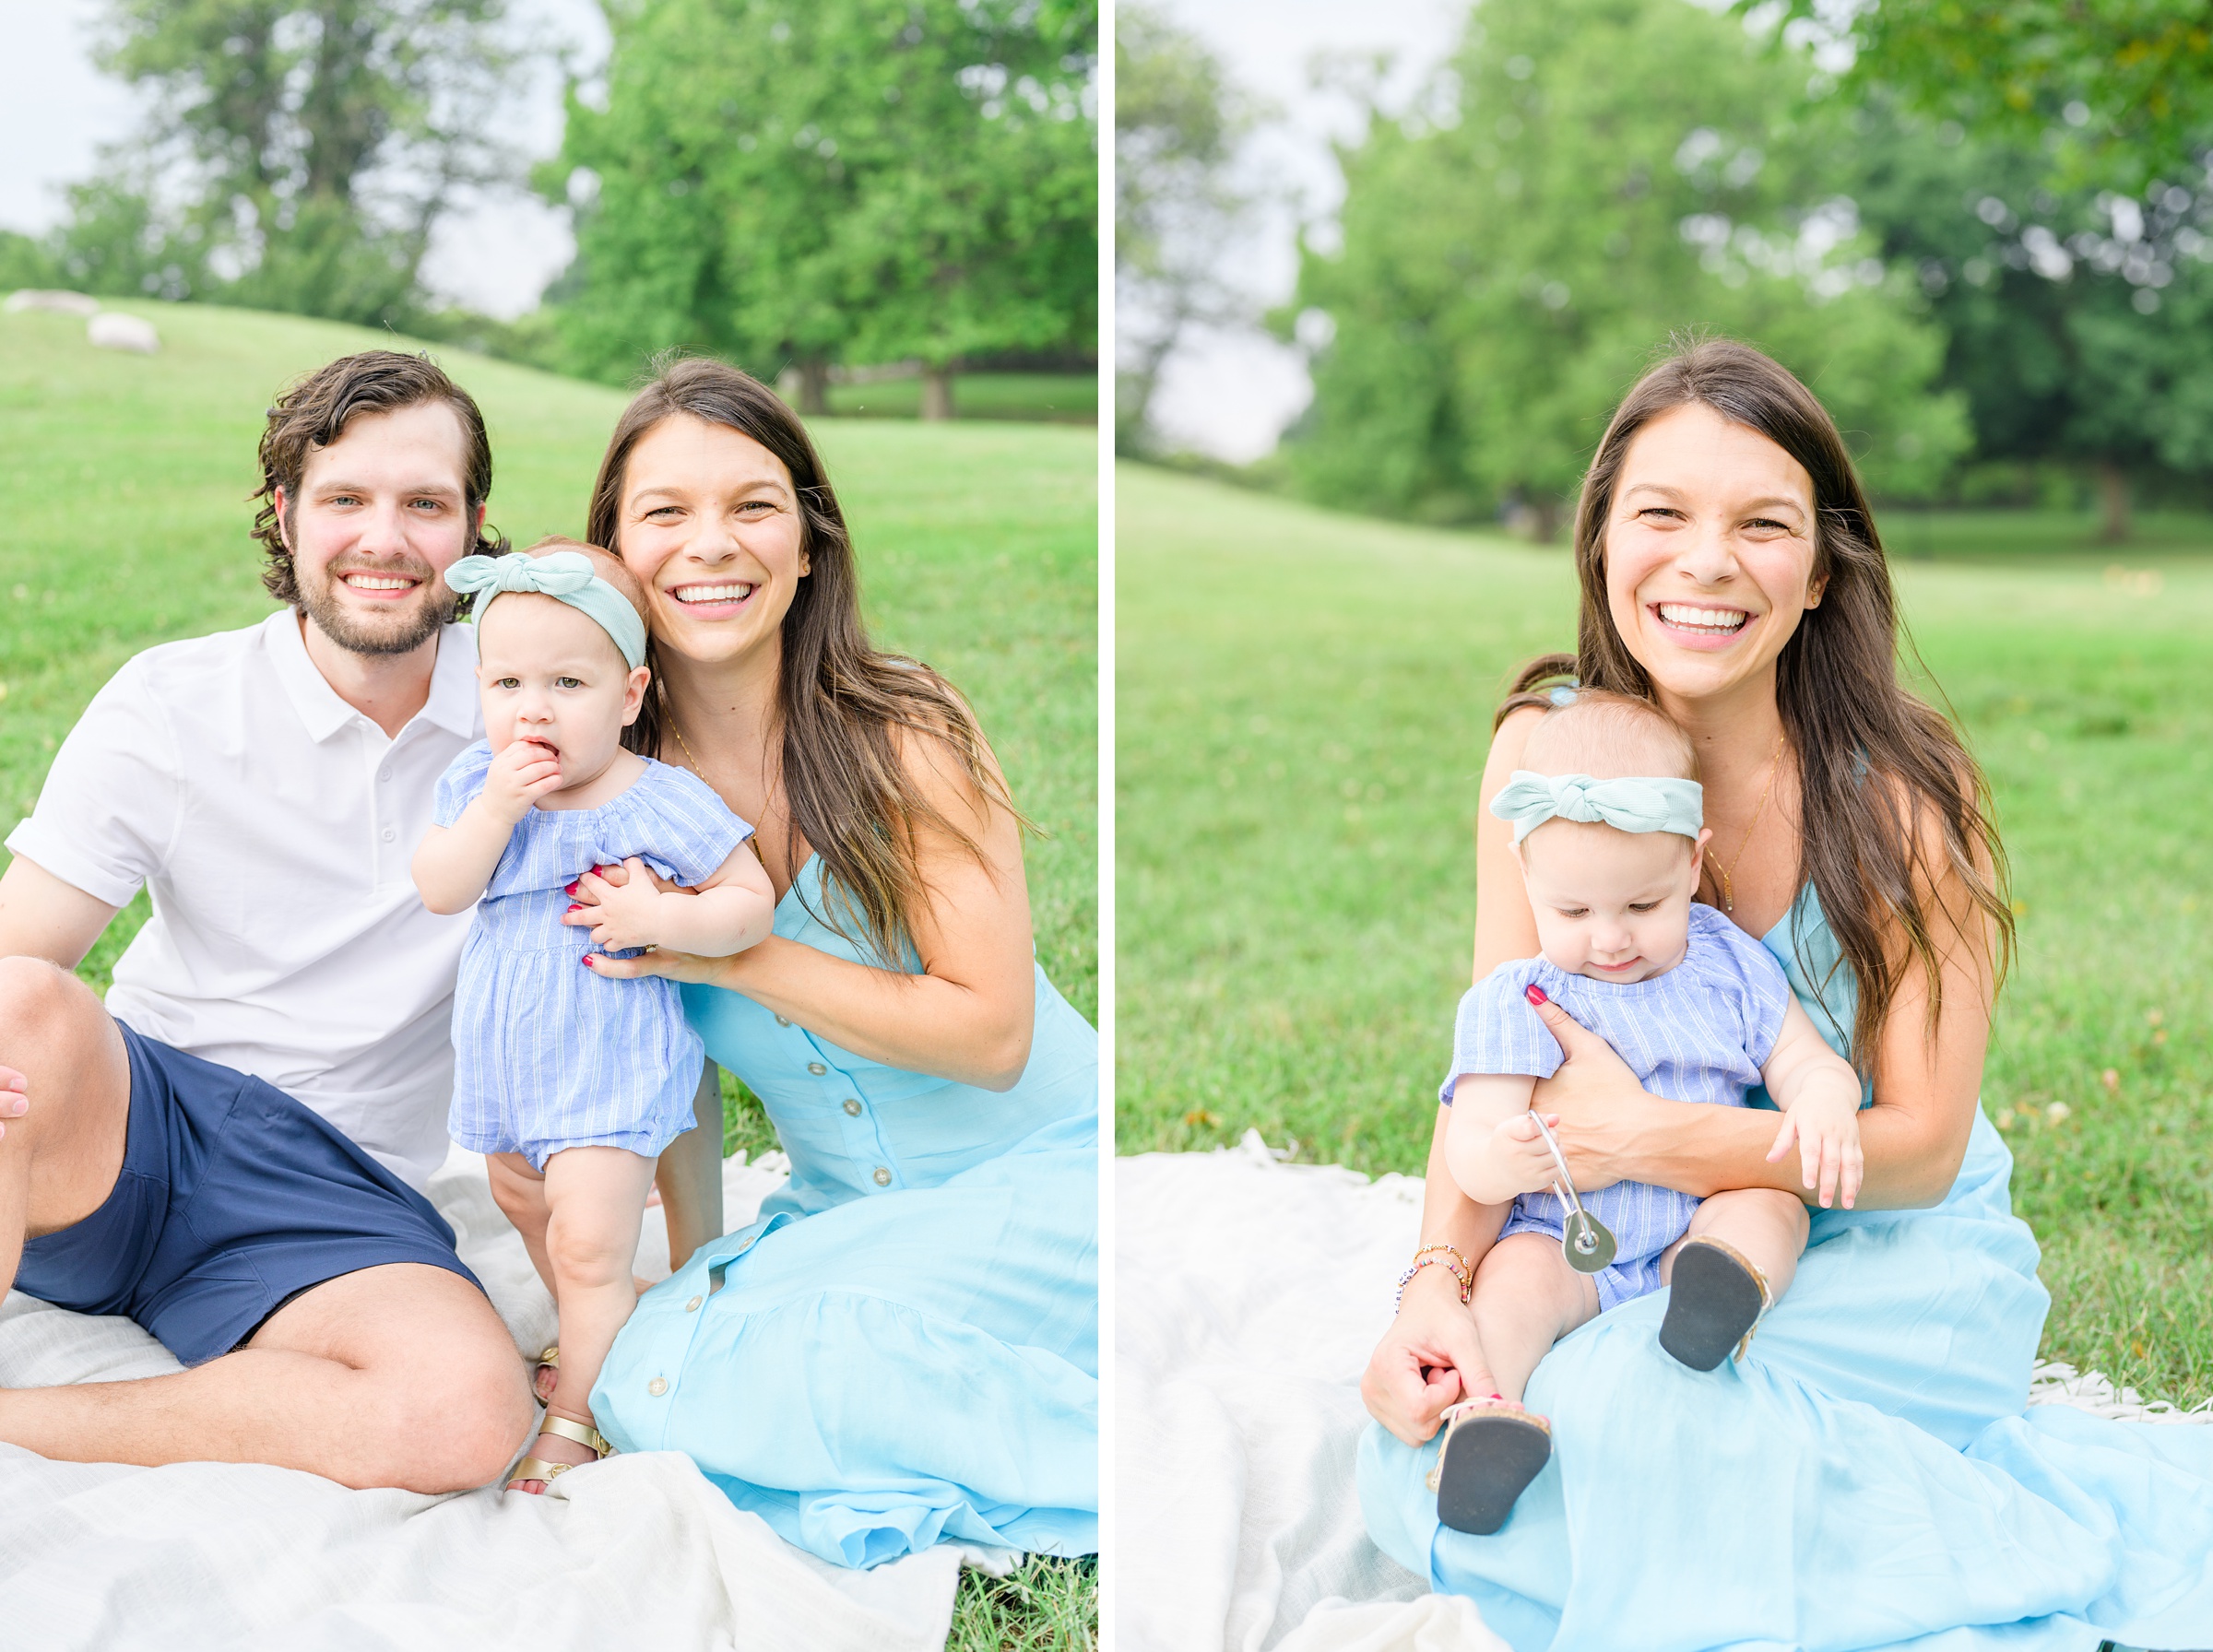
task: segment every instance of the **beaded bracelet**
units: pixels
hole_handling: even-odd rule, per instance
[[[1464,1304],[1471,1299],[1473,1282],[1473,1270],[1457,1248],[1446,1244],[1434,1244],[1418,1249],[1411,1265],[1399,1279],[1394,1302],[1394,1314],[1402,1303],[1404,1290],[1422,1268],[1434,1264],[1446,1266],[1459,1283],[1461,1302]]]

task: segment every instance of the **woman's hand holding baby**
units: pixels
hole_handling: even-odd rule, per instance
[[[1532,986],[1531,1006],[1562,1047],[1564,1060],[1552,1076],[1537,1081],[1534,1095],[1539,1109],[1562,1121],[1556,1132],[1579,1193],[1595,1191],[1626,1178],[1607,1150],[1611,1145],[1627,1145],[1638,1126],[1639,1110],[1651,1100],[1635,1073],[1605,1039],[1583,1027],[1563,1009]]]
[[[771,883],[750,843],[741,844],[708,879],[691,891],[662,881],[637,856],[627,858],[619,867],[595,867],[568,887],[574,903],[562,919],[569,926],[589,928],[592,941],[608,949],[654,948],[710,960],[725,958],[759,944],[773,929],[775,897]],[[586,954],[586,965],[614,976],[645,973],[674,974],[675,971],[617,971],[603,967],[618,962]]]
[[[621,864],[620,880],[600,874],[619,869],[594,867],[570,887],[571,896],[578,901],[564,916],[564,922],[580,926],[589,925],[591,941],[609,950],[628,950],[657,945],[664,938],[669,914],[664,903],[686,898],[673,891],[665,893],[641,858],[633,856]]]

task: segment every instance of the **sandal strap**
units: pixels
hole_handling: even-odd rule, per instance
[[[545,1366],[558,1369],[560,1361],[560,1351],[557,1344],[546,1346],[530,1363],[535,1366]]]
[[[510,1489],[520,1482],[535,1480],[550,1482],[569,1469],[582,1465],[563,1463],[531,1457],[519,1460],[504,1483],[503,1489]]]
[[[602,1458],[613,1453],[615,1449],[595,1427],[548,1412],[541,1422],[538,1432],[542,1434],[553,1434],[587,1446]]]

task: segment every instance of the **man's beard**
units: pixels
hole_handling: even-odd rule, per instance
[[[425,563],[326,569],[319,579],[311,579],[302,571],[295,576],[303,612],[331,642],[349,652],[367,655],[396,655],[408,654],[433,638],[453,617],[457,596],[438,599],[444,585]],[[335,591],[346,572],[370,572],[420,580],[417,603],[366,623],[342,606]]]

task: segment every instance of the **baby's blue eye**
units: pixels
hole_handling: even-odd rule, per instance
[[[494,686],[501,689],[510,690],[518,689],[520,685],[518,679],[512,677],[506,677],[495,680]]]
[[[1642,914],[1655,910],[1662,903],[1655,901],[1639,903],[1631,903],[1629,910],[1634,913]]]
[[[576,689],[584,686],[581,680],[573,677],[563,676],[556,679],[556,687],[562,689]]]

